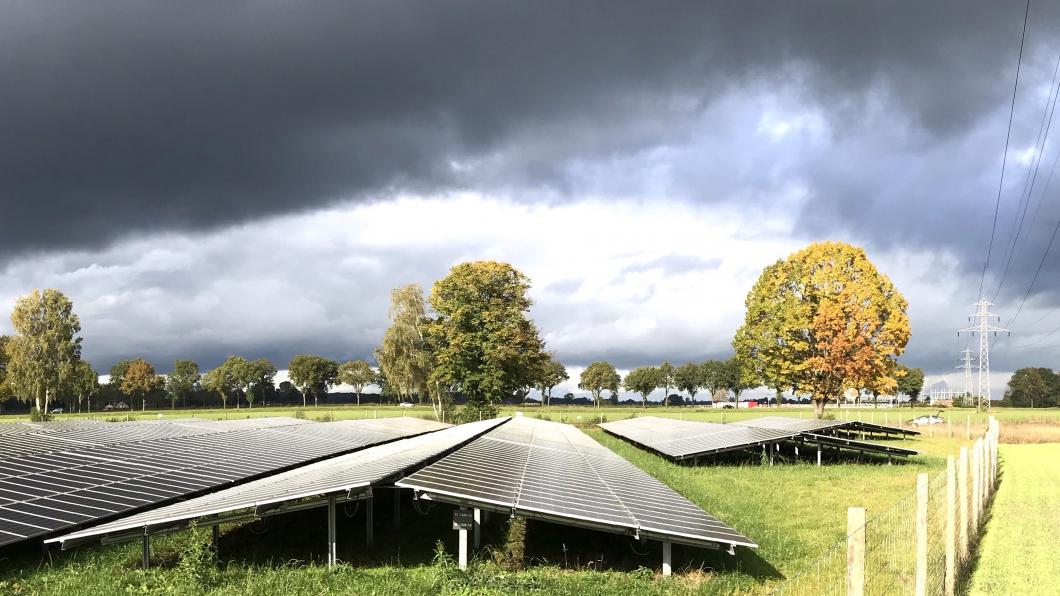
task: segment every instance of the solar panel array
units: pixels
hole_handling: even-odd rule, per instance
[[[773,443],[794,437],[798,431],[747,427],[732,425],[678,420],[674,419],[646,416],[599,424],[606,432],[638,444],[671,458],[679,460],[702,455],[708,455]]]
[[[355,453],[331,458],[258,480],[117,520],[50,540],[63,543],[136,529],[149,529],[226,513],[313,497],[358,490],[362,493],[372,486],[402,474],[407,470],[457,447],[505,422],[508,419],[494,419],[456,426],[435,432],[368,448]]]
[[[235,424],[236,429],[159,437],[107,445],[82,446],[72,449],[0,458],[0,546],[62,530],[251,479],[308,462],[405,437],[438,430],[449,425],[413,418],[403,417],[286,425],[269,428],[238,428],[250,423]]]
[[[446,457],[397,482],[396,486],[413,489],[431,499],[500,511],[567,524],[698,546],[740,545],[757,548],[754,542],[685,499],[671,489],[572,426],[517,416],[509,422],[492,430]]]
[[[292,418],[279,417],[275,418],[253,418],[219,421],[192,419],[149,421],[109,422],[85,420],[37,423],[19,423],[4,425],[0,433],[0,458],[119,444],[128,442],[208,434],[243,428],[262,428],[303,424],[308,422]]]
[[[598,425],[607,432],[673,459],[680,460],[744,449],[791,440],[895,455],[915,455],[917,451],[851,439],[833,435],[860,431],[863,427],[858,422],[808,419],[778,416],[766,416],[728,424],[718,424],[648,416],[603,423]],[[890,427],[871,425],[875,429],[866,431],[892,434],[910,434]]]

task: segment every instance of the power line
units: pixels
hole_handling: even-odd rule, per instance
[[[982,297],[985,276],[990,262],[995,234],[1004,179],[1004,175],[1007,163],[1007,156],[1011,134],[1014,111],[1014,107],[1022,61],[1029,10],[1030,0],[1027,0],[1026,5],[1016,74],[1010,107],[1010,113],[1003,155],[1003,160],[995,207],[987,256],[982,273],[979,291],[979,296]]]
[[[1060,326],[1058,326],[1045,335],[1031,343],[1018,346],[1014,347],[1021,348],[1026,348],[1035,346],[1056,333],[1060,330]]]
[[[1060,87],[1055,95],[1052,88],[1056,85],[1057,71],[1060,67],[1060,56],[1058,56],[1049,93],[1045,105],[1038,135],[1034,146],[1036,157],[1033,169],[1028,167],[1027,175],[1010,231],[1010,242],[1005,267],[996,291],[992,300],[996,300],[1000,293],[1005,282],[1027,214],[1036,183],[1037,177],[1051,128],[1057,100],[1060,95]],[[1031,220],[1029,227],[1032,227],[1037,215],[1037,210]]]

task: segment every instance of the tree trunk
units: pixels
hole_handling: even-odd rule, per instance
[[[813,399],[815,410],[815,415],[817,419],[822,419],[824,415],[824,408],[827,401],[823,398]]]

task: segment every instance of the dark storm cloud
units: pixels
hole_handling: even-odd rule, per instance
[[[683,123],[730,89],[762,81],[793,88],[836,119],[857,122],[863,104],[874,97],[928,139],[953,137],[1004,101],[1021,15],[1014,4],[993,2],[815,3],[410,3],[409,2],[219,3],[191,7],[184,3],[104,2],[80,3],[27,2],[5,5],[0,23],[0,191],[5,224],[0,255],[30,250],[105,244],[120,234],[152,229],[216,226],[353,198],[383,198],[393,191],[488,187],[545,188],[576,196],[580,189],[570,174],[571,164],[610,159],[683,140]],[[1057,15],[1036,8],[1031,31],[1050,31]],[[1027,54],[1038,55],[1032,38]]]

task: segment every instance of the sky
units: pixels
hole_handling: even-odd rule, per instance
[[[1025,7],[1020,2],[584,3],[409,2],[219,3],[189,11],[184,3],[109,0],[73,4],[39,0],[0,7],[0,311],[34,288],[59,287],[71,297],[82,322],[85,357],[104,373],[118,359],[144,356],[165,372],[176,358],[192,358],[208,369],[230,354],[270,358],[281,368],[298,352],[369,360],[384,331],[390,289],[412,282],[427,288],[459,262],[484,258],[508,261],[531,278],[532,315],[549,347],[575,376],[586,363],[604,358],[620,368],[728,357],[747,292],[764,267],[816,240],[842,240],[859,245],[910,301],[912,337],[902,361],[963,389],[957,365],[968,338],[958,335],[980,294],[992,299],[1006,333],[992,347],[993,390],[999,393],[1015,367],[1060,365],[1060,240],[1046,253],[1060,214],[1060,179],[1052,181],[1060,140],[1050,118],[1060,46],[1060,4],[1031,1],[1015,102],[1012,101]]]

